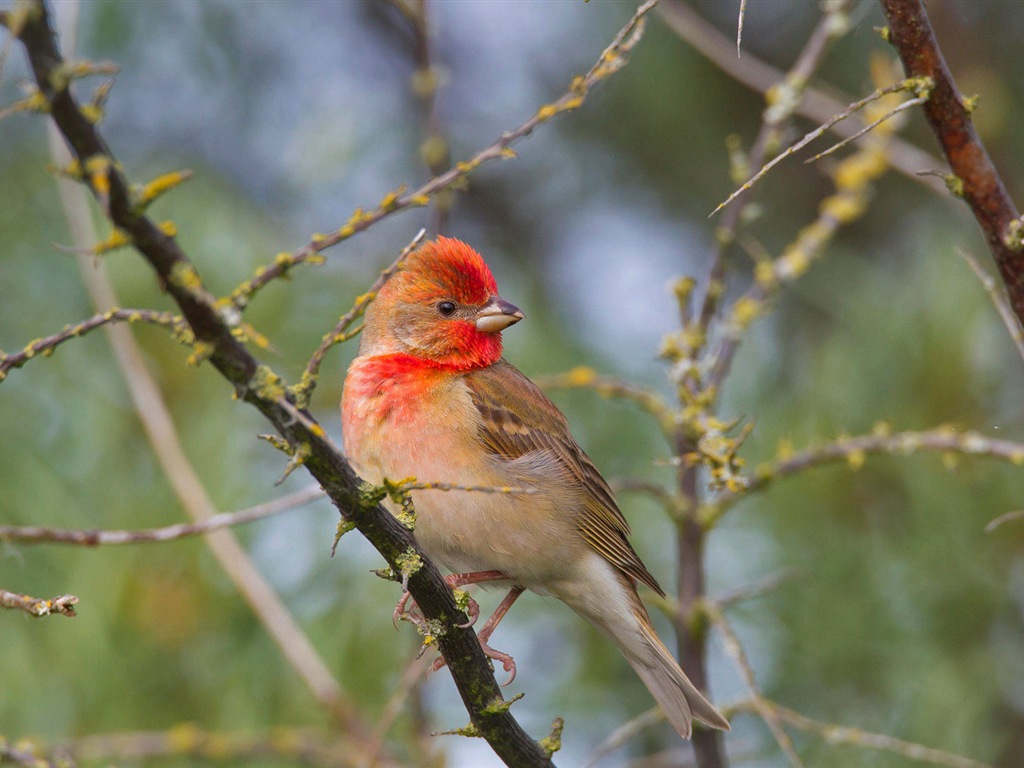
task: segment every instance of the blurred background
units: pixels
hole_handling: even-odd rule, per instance
[[[1024,505],[1021,468],[989,459],[921,454],[811,470],[740,503],[711,534],[707,561],[710,596],[788,571],[793,579],[728,611],[767,696],[812,718],[899,737],[997,766],[1024,766],[1024,520],[984,533],[986,522]],[[79,54],[121,66],[101,130],[134,182],[187,166],[196,176],[152,209],[157,219],[171,219],[211,290],[223,295],[282,250],[293,250],[405,182],[414,188],[431,176],[421,156],[424,114],[413,87],[415,37],[399,9],[385,2],[95,2],[80,5]],[[764,98],[710,64],[654,13],[628,66],[595,89],[580,110],[558,117],[515,146],[520,157],[484,167],[453,197],[444,233],[467,240],[487,257],[505,296],[528,317],[505,335],[507,357],[532,378],[584,364],[672,395],[658,344],[679,322],[671,280],[706,276],[717,222],[707,216],[731,190],[727,136],[749,147],[760,125]],[[779,451],[866,433],[882,420],[898,431],[949,425],[1024,442],[1024,363],[957,246],[992,264],[966,206],[892,171],[875,186],[871,206],[749,332],[728,381],[722,413],[757,423],[742,453],[751,468]],[[0,613],[0,736],[57,746],[88,735],[168,729],[185,721],[211,731],[261,733],[274,726],[326,726],[327,718],[198,538],[170,543],[96,548],[0,544],[0,588],[46,597],[70,591],[81,599],[76,620]],[[180,523],[185,517],[152,453],[103,334],[95,332],[11,374],[0,388],[0,524],[127,530]],[[454,160],[467,158],[562,94],[572,77],[587,70],[636,7],[628,2],[477,2],[427,2],[431,54],[440,77],[434,121]],[[366,719],[376,721],[417,650],[410,626],[390,627],[397,587],[368,573],[384,561],[355,533],[328,557],[338,513],[322,501],[235,531]],[[558,714],[567,721],[559,765],[581,765],[609,732],[653,703],[616,650],[562,606],[530,595],[519,602],[492,641],[519,661],[517,718],[539,738]],[[93,313],[72,258],[52,245],[71,242],[50,173],[43,118],[16,114],[0,122],[0,346],[8,353]],[[136,330],[187,450],[219,509],[237,510],[309,484],[301,471],[274,489],[283,457],[256,436],[269,428],[208,366],[186,367],[187,352],[159,329]],[[294,382],[321,338],[432,214],[423,209],[399,212],[262,292],[245,315],[274,345],[264,360]],[[1024,13],[1011,4],[949,0],[928,8],[962,92],[980,94],[977,126],[1015,201],[1024,200]],[[671,483],[670,452],[651,418],[629,405],[577,391],[552,393],[603,474]],[[433,755],[409,751],[411,731],[459,728],[467,719],[446,670],[430,677],[388,735],[388,748],[410,765],[489,766],[498,762],[483,741],[437,736]],[[795,157],[760,184],[746,233],[777,256],[833,189],[826,162],[806,166]],[[821,15],[817,2],[751,0],[746,13],[742,58],[788,69]],[[876,3],[855,3],[850,32],[832,46],[815,80],[857,98],[873,91],[868,55],[896,56],[873,29],[884,23]],[[638,551],[663,585],[676,581],[671,524],[647,497],[621,496]],[[682,765],[690,750],[662,723],[645,730],[598,765]],[[170,308],[140,258],[124,250],[104,257],[123,307]],[[761,719],[740,713],[725,743],[735,765],[786,765]],[[793,734],[808,766],[903,766],[909,759]],[[354,341],[328,355],[311,410],[340,444],[337,405]],[[711,635],[712,698],[727,705],[749,694],[715,634]],[[688,2],[733,47],[738,2]],[[19,99],[27,73],[21,48],[12,45],[0,85],[0,105]],[[731,255],[730,291],[748,286],[752,260],[739,249]],[[902,137],[938,156],[922,116],[913,114]],[[150,762],[180,767],[207,763],[181,757]],[[790,140],[814,126],[798,119]]]

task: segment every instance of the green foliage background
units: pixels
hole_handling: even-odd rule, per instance
[[[877,731],[1003,766],[1020,766],[1024,757],[1024,525],[1017,521],[985,535],[987,521],[1022,504],[1022,469],[982,459],[919,455],[813,470],[741,503],[711,536],[708,564],[711,595],[790,567],[799,577],[730,611],[768,696],[813,718]],[[387,7],[360,3],[120,3],[105,0],[82,5],[81,51],[122,65],[102,130],[136,182],[187,165],[197,176],[154,210],[179,226],[181,242],[213,289],[223,294],[280,250],[291,250],[402,184],[425,181],[408,46]],[[704,278],[716,222],[705,216],[731,189],[724,139],[735,132],[748,147],[760,123],[761,99],[716,70],[654,18],[629,67],[596,90],[581,110],[547,125],[517,147],[521,159],[484,168],[456,198],[448,233],[475,244],[491,262],[505,296],[524,308],[528,320],[506,334],[507,357],[532,377],[582,363],[668,391],[656,344],[676,321],[667,281],[682,273]],[[989,259],[965,207],[892,173],[879,184],[871,208],[751,331],[729,380],[726,411],[758,424],[743,453],[751,467],[773,456],[783,441],[799,447],[889,423],[895,431],[947,424],[1024,441],[1024,365],[956,245]],[[278,724],[324,724],[326,720],[199,540],[167,544],[95,549],[0,544],[0,587],[44,597],[71,591],[82,599],[77,620],[0,614],[0,735],[57,744],[90,734],[166,728],[186,720],[212,730],[259,731]],[[0,523],[102,529],[150,527],[180,522],[183,516],[142,432],[103,336],[97,332],[19,370],[0,386]],[[436,53],[445,71],[439,113],[455,158],[467,157],[561,93],[571,76],[587,68],[633,6],[596,0],[590,3],[435,3]],[[351,695],[374,720],[415,651],[413,632],[389,627],[396,588],[366,573],[381,562],[354,534],[328,559],[336,513],[322,503],[236,531]],[[69,240],[47,164],[43,119],[18,116],[0,122],[0,343],[7,352],[92,313],[73,262],[50,244]],[[523,599],[494,640],[520,660],[518,717],[538,736],[556,714],[566,716],[564,765],[577,765],[610,730],[652,703],[612,647],[556,603]],[[185,367],[186,352],[157,329],[138,330],[189,454],[221,509],[237,509],[273,497],[282,458],[255,436],[267,429],[210,369]],[[1005,4],[962,0],[929,8],[961,90],[982,95],[977,124],[1016,201],[1024,198],[1024,65],[1017,53],[1024,15]],[[328,263],[265,290],[246,315],[275,344],[267,362],[294,381],[320,338],[428,217],[402,212],[329,253]],[[671,481],[667,448],[644,414],[576,391],[553,395],[604,474]],[[775,255],[813,215],[830,186],[822,169],[796,160],[766,178],[750,233]],[[819,15],[815,3],[750,3],[743,49],[780,66],[789,64]],[[892,54],[873,31],[881,14],[869,3],[826,59],[821,78],[858,96],[869,92],[868,52]],[[671,528],[650,501],[623,496],[639,551],[664,584],[675,580]],[[123,306],[170,308],[139,259],[122,251],[106,257]],[[761,721],[740,714],[727,741],[735,764],[783,764]],[[907,760],[796,737],[809,766],[899,766]],[[312,411],[339,441],[336,409],[352,345],[329,356]],[[432,729],[457,728],[466,718],[444,671],[423,690]],[[742,699],[743,685],[714,639],[711,673],[715,701]],[[450,765],[493,764],[485,745],[442,737]],[[680,745],[663,725],[609,760]],[[15,45],[0,90],[8,104],[25,72]],[[733,3],[693,4],[731,35]],[[903,134],[933,153],[932,139],[916,115]],[[737,252],[732,286],[746,286],[750,261]],[[297,472],[282,491],[307,482]]]

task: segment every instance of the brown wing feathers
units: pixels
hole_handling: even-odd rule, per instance
[[[492,366],[467,374],[466,380],[473,402],[481,416],[480,438],[491,452],[507,460],[513,460],[533,451],[552,453],[586,492],[583,508],[577,514],[576,527],[594,549],[624,573],[648,586],[660,595],[664,595],[663,590],[641,561],[626,538],[630,531],[629,526],[618,507],[606,482],[570,434],[565,418],[537,387],[513,366],[502,359]],[[522,407],[508,408],[502,402],[513,404],[520,398],[525,401]]]

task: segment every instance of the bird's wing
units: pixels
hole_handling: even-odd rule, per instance
[[[504,359],[493,365],[467,373],[465,378],[472,400],[480,415],[479,437],[488,451],[505,460],[514,460],[530,452],[543,452],[553,456],[581,488],[584,502],[576,518],[577,529],[594,549],[625,574],[645,584],[662,596],[664,591],[647,569],[626,538],[631,529],[618,507],[607,483],[571,435],[565,417],[534,383]]]

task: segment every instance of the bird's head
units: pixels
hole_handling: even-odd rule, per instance
[[[456,239],[440,237],[414,252],[385,284],[367,310],[360,348],[361,355],[405,353],[449,367],[469,369],[491,365],[501,357],[501,331],[524,317],[520,309],[497,296],[497,283],[482,257],[471,247]]]

